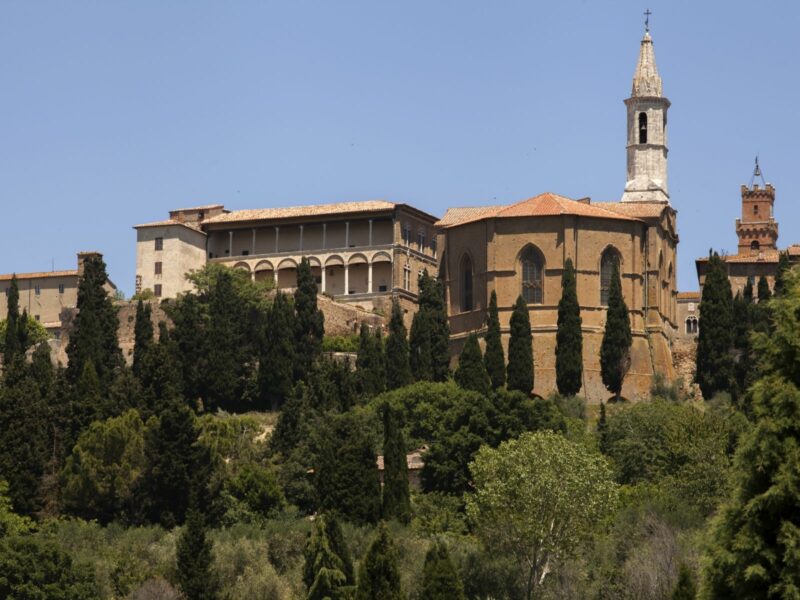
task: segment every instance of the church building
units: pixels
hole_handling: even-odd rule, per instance
[[[667,114],[670,104],[664,93],[656,65],[653,44],[648,28],[642,40],[630,97],[624,101],[627,108],[627,179],[619,202],[593,202],[586,198],[573,200],[549,191],[510,205],[451,208],[437,224],[441,253],[440,276],[445,283],[451,330],[451,350],[456,356],[470,332],[485,333],[489,299],[493,290],[497,295],[503,343],[507,350],[511,313],[520,294],[528,304],[533,337],[535,373],[534,393],[546,396],[556,389],[555,354],[558,303],[561,297],[561,281],[564,263],[569,257],[575,265],[583,334],[583,385],[580,393],[591,403],[606,401],[611,395],[602,384],[599,353],[605,326],[608,294],[614,264],[619,265],[625,302],[629,308],[633,339],[630,366],[621,395],[629,400],[647,399],[656,373],[670,381],[674,377],[670,343],[676,328],[676,252],[678,241],[675,210],[671,207],[667,183]]]

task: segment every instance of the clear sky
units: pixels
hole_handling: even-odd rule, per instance
[[[112,280],[129,295],[135,284],[135,224],[165,218],[170,208],[217,202],[234,209],[381,198],[411,204],[440,216],[448,206],[509,203],[546,191],[598,200],[619,200],[625,181],[625,109],[643,30],[642,12],[649,7],[658,66],[670,101],[669,187],[680,233],[678,276],[680,289],[697,289],[694,259],[712,248],[735,251],[734,219],[739,215],[739,185],[750,181],[754,154],[759,153],[766,178],[776,186],[781,246],[800,241],[800,182],[797,150],[800,4],[795,2],[603,1],[468,2],[464,0],[224,2],[150,0],[43,2],[0,2],[0,273],[74,268],[76,251],[95,249],[105,254]]]

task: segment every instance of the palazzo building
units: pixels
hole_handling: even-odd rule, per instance
[[[497,295],[503,342],[507,349],[510,317],[517,298],[522,295],[528,306],[533,338],[535,373],[534,392],[547,397],[555,388],[555,344],[562,275],[565,262],[570,257],[577,271],[577,292],[582,318],[584,368],[581,394],[594,404],[611,397],[601,382],[599,352],[605,325],[608,294],[614,264],[619,267],[625,301],[629,309],[633,336],[630,365],[621,394],[631,400],[648,398],[655,374],[660,373],[669,381],[674,378],[670,343],[676,328],[676,252],[678,241],[675,210],[671,207],[667,184],[667,112],[671,102],[662,94],[662,82],[657,70],[651,36],[647,31],[642,39],[630,97],[625,102],[627,109],[627,179],[620,202],[592,202],[587,198],[575,200],[549,192],[509,205],[450,209],[437,224],[442,255],[440,275],[445,282],[450,318],[452,353],[457,355],[470,332],[485,333],[488,302],[493,290]]]
[[[418,276],[424,269],[435,274],[438,264],[437,241],[434,228],[435,217],[408,205],[378,200],[371,201],[248,210],[227,211],[219,204],[171,211],[169,220],[135,226],[137,242],[136,291],[151,290],[159,298],[171,298],[192,288],[185,275],[190,271],[202,268],[206,263],[218,263],[246,271],[254,281],[271,280],[278,289],[292,290],[297,284],[297,267],[303,256],[309,260],[321,292],[340,302],[355,303],[367,310],[380,309],[388,314],[388,301],[393,293],[411,301],[416,298]]]
[[[83,271],[84,260],[89,256],[100,254],[95,252],[82,252],[77,254],[77,268],[73,270],[8,274],[0,276],[0,318],[4,319],[8,309],[7,303],[13,277],[16,276],[19,293],[19,311],[26,310],[29,316],[40,322],[53,337],[60,338],[62,323],[62,310],[76,308],[78,283]],[[108,280],[106,290],[112,295],[116,290],[116,286]]]

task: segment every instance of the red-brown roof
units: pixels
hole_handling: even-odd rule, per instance
[[[678,300],[700,300],[701,296],[699,291],[693,291],[691,292],[678,292],[677,297]]]
[[[436,224],[441,227],[451,227],[488,218],[511,218],[518,217],[571,215],[595,218],[634,221],[639,219],[587,202],[576,201],[553,193],[548,192],[510,205],[495,207],[490,206],[466,208],[450,209],[442,220]]]
[[[669,205],[665,203],[639,202],[598,202],[593,205],[621,214],[631,217],[640,218],[646,218],[659,217]]]
[[[68,277],[73,276],[77,276],[78,274],[77,270],[66,270],[64,271],[38,272],[26,273],[17,273],[16,276],[17,280],[24,280],[46,278]],[[14,274],[4,274],[0,276],[0,281],[10,281]]]
[[[398,205],[392,202],[381,200],[374,200],[370,201],[348,202],[275,208],[237,210],[211,217],[203,221],[203,224],[227,223],[260,220],[267,220],[349,214],[381,211],[393,209]]]
[[[171,219],[135,225],[134,229],[171,226],[182,226],[192,230],[193,231],[204,234],[197,224],[187,223]]]

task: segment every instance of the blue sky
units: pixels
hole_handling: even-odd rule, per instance
[[[793,3],[654,1],[468,2],[464,0],[307,2],[103,1],[38,2],[0,2],[0,215],[0,272],[74,268],[76,251],[94,249],[104,252],[112,279],[129,295],[135,280],[135,223],[163,219],[170,208],[217,202],[234,209],[378,198],[406,202],[440,216],[448,206],[513,202],[547,191],[597,200],[618,200],[625,182],[625,108],[643,29],[643,10],[652,9],[651,28],[665,93],[671,100],[669,185],[680,234],[678,276],[680,289],[697,289],[693,260],[713,248],[735,251],[740,184],[749,183],[754,155],[759,152],[765,175],[777,188],[776,215],[781,225],[780,245],[800,242],[800,184],[795,140],[800,139],[797,105],[800,5]]]

